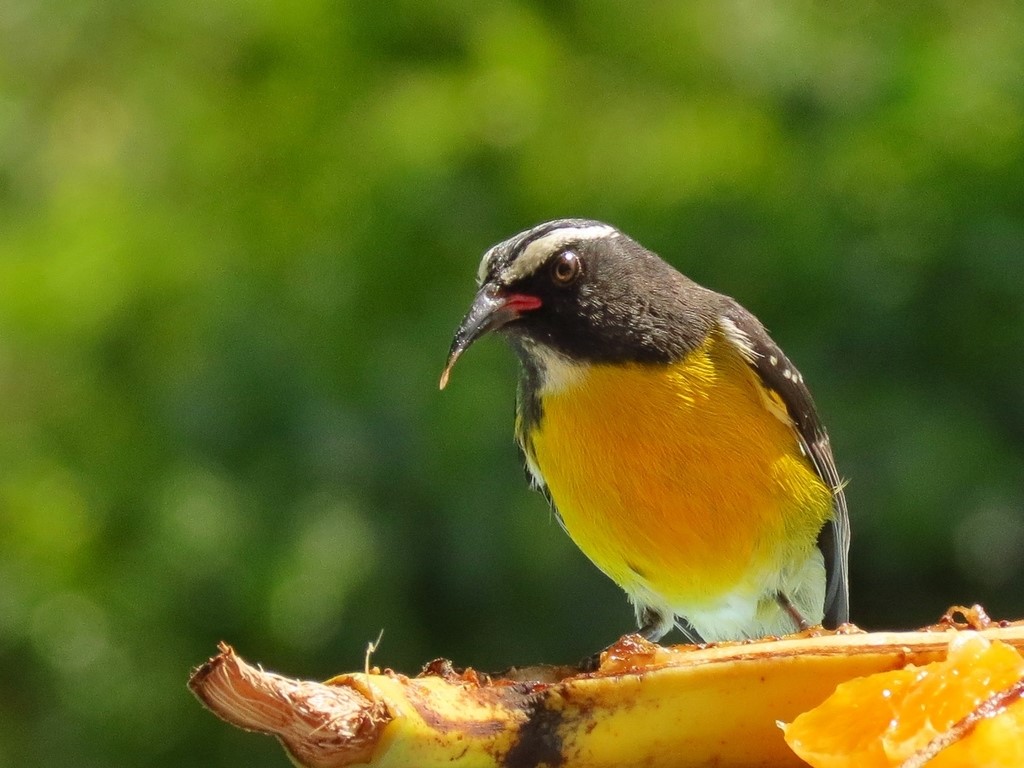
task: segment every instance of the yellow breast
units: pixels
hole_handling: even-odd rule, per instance
[[[725,339],[715,335],[683,361],[668,365],[590,365],[568,386],[543,396],[541,418],[525,441],[528,455],[543,478],[570,536],[596,565],[628,591],[647,588],[673,604],[706,602],[806,557],[831,510],[832,496],[802,453],[793,426],[770,409],[768,395],[752,369]]]

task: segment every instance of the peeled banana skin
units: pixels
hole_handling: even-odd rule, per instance
[[[864,633],[851,627],[835,633],[818,630],[791,637],[751,642],[665,648],[628,635],[605,653],[596,672],[581,673],[572,668],[538,667],[514,670],[494,677],[468,670],[456,671],[446,661],[431,662],[417,678],[375,669],[341,675],[323,684],[284,678],[247,665],[228,646],[194,673],[189,687],[215,714],[240,727],[276,735],[295,763],[312,768],[339,768],[361,765],[395,768],[465,767],[498,768],[589,768],[721,766],[778,768],[803,765],[785,743],[778,724],[820,704],[840,682],[868,674],[943,659],[952,632],[974,631],[1024,649],[1024,624],[957,623],[949,619],[925,631]]]

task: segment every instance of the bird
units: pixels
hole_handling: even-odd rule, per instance
[[[456,361],[478,339],[494,331],[506,339],[520,361],[514,432],[532,485],[545,494],[564,530],[592,563],[620,587],[634,606],[639,635],[656,643],[676,626],[696,643],[787,635],[818,625],[834,628],[849,620],[848,568],[850,532],[846,500],[828,437],[803,377],[754,315],[730,297],[699,285],[616,227],[596,220],[569,218],[540,223],[486,250],[477,272],[478,291],[454,335],[440,381],[444,390]]]

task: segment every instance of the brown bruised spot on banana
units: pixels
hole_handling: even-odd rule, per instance
[[[431,663],[416,678],[381,669],[341,675],[325,683],[294,680],[250,666],[223,643],[219,654],[195,671],[188,685],[204,705],[233,726],[275,735],[295,762],[309,768],[441,766],[600,768],[636,764],[660,768],[714,764],[718,766],[802,766],[785,743],[777,724],[819,705],[839,683],[862,675],[943,659],[952,633],[970,630],[1024,649],[1024,622],[993,622],[977,607],[951,609],[939,624],[914,632],[862,632],[849,625],[835,632],[815,630],[784,638],[694,646],[661,647],[630,634],[602,655],[600,668],[583,674],[574,668],[547,666],[512,669],[498,677],[454,668],[442,659]]]

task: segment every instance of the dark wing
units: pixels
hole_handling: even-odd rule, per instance
[[[566,531],[564,522],[552,498],[546,483],[533,456],[533,451],[530,433],[541,417],[541,406],[537,393],[536,371],[524,367],[521,373],[517,393],[515,415],[515,441],[521,457],[526,478],[531,488],[540,492],[547,501],[550,509],[562,529]]]
[[[719,322],[725,336],[736,346],[767,388],[779,396],[799,435],[801,447],[817,473],[833,492],[833,516],[819,534],[818,545],[823,553],[827,580],[824,625],[831,628],[848,621],[849,603],[847,564],[850,539],[850,528],[842,481],[836,468],[827,433],[818,416],[811,395],[800,374],[756,318],[730,298],[723,308]]]

